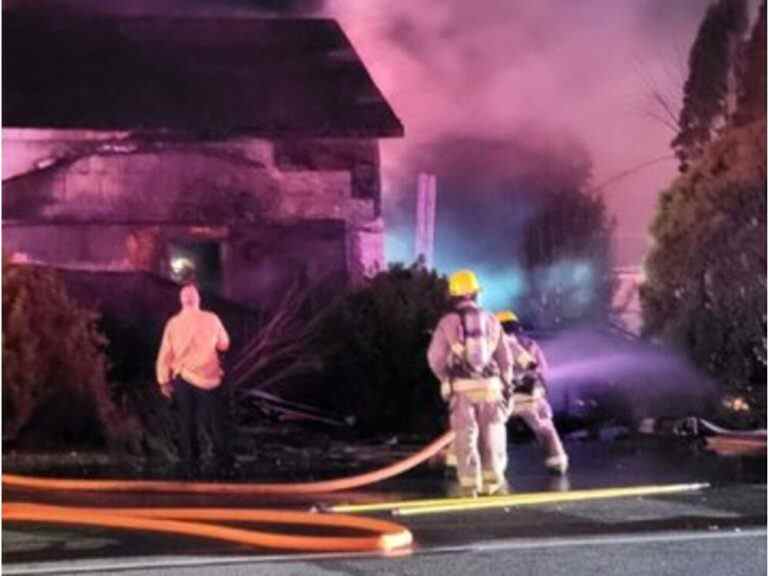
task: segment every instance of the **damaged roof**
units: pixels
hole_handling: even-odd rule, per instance
[[[89,16],[30,10],[3,10],[3,95],[2,120],[4,127],[23,128],[171,131],[205,136],[390,137],[403,135],[403,126],[376,86],[337,21],[325,19],[206,18]]]

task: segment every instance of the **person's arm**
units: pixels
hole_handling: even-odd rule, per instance
[[[435,376],[441,382],[441,395],[445,401],[451,394],[448,370],[448,358],[450,351],[450,344],[444,332],[444,321],[440,321],[433,334],[427,353],[427,358],[430,368]]]
[[[170,397],[171,391],[171,384],[173,356],[173,349],[171,339],[171,321],[168,321],[165,326],[161,343],[156,362],[156,377],[161,391],[165,396]]]
[[[220,319],[218,319],[219,326],[216,347],[218,351],[223,352],[229,349],[230,344],[230,340],[229,336]]]
[[[495,338],[495,347],[493,356],[496,361],[500,371],[501,378],[507,386],[511,386],[513,381],[514,371],[514,361],[513,354],[499,322],[491,316],[494,327],[492,333]]]
[[[546,358],[542,349],[538,343],[534,342],[533,347],[533,356],[537,363],[538,372],[543,379],[546,380],[549,367]]]

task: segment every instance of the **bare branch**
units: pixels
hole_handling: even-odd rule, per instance
[[[319,334],[319,329],[325,320],[327,312],[309,312],[309,298],[313,288],[303,288],[296,284],[286,291],[281,300],[263,318],[261,327],[245,346],[240,356],[232,369],[230,377],[237,395],[243,397],[265,394],[264,390],[276,388],[297,377],[318,372],[321,365],[321,360],[313,346]],[[270,401],[275,402],[276,395]]]

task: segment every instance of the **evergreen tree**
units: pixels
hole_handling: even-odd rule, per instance
[[[701,156],[704,145],[712,140],[714,132],[725,124],[732,111],[735,87],[734,79],[737,56],[747,25],[746,0],[717,0],[708,10],[699,28],[697,36],[689,54],[689,75],[684,87],[683,105],[678,121],[679,131],[672,144],[680,163],[680,171],[685,172],[692,161]]]
[[[698,157],[687,156],[687,168],[660,197],[657,214],[651,229],[654,243],[645,263],[647,279],[640,291],[645,334],[675,345],[687,353],[694,363],[722,386],[719,415],[733,425],[765,427],[766,423],[766,203],[766,78],[765,27],[766,7],[763,1],[750,38],[740,49],[736,77],[738,81],[738,109],[717,133],[700,142]],[[709,11],[700,30],[699,44],[705,30],[710,30],[718,10],[723,10],[725,3],[721,1]],[[687,87],[701,70],[692,66]]]

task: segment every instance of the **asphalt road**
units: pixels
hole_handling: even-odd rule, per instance
[[[396,558],[383,558],[369,555],[349,556],[248,557],[145,557],[124,561],[103,560],[42,565],[4,565],[3,573],[8,575],[37,574],[79,574],[104,575],[118,573],[126,576],[149,574],[156,576],[190,576],[200,574],[214,574],[222,576],[282,576],[306,574],[359,576],[364,575],[496,575],[500,574],[566,576],[605,574],[619,574],[623,576],[708,575],[748,576],[766,574],[766,531],[762,528],[735,531],[711,532],[663,532],[650,534],[601,536],[526,540],[503,540],[469,546],[438,548],[417,551],[408,556]]]

